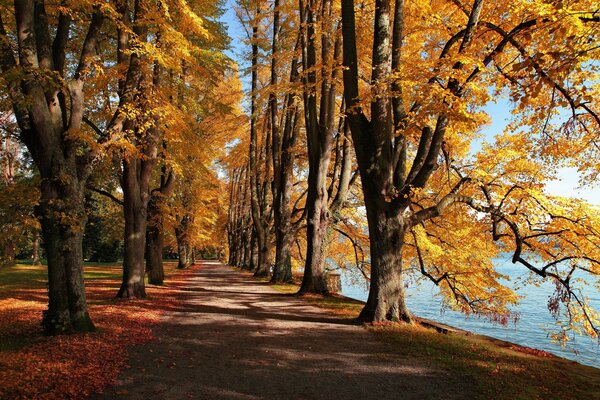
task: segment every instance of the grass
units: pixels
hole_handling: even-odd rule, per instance
[[[443,372],[446,380],[453,381],[464,388],[464,393],[459,394],[469,399],[504,399],[508,400],[567,399],[600,399],[600,369],[581,365],[575,362],[480,335],[455,333],[440,333],[435,329],[418,324],[390,324],[386,325],[365,325],[374,334],[376,339],[392,344],[391,353],[400,359],[413,358]],[[307,301],[331,313],[348,318],[356,318],[363,306],[361,302],[341,296],[324,297],[320,296],[303,296]],[[298,292],[299,286],[295,284],[272,284],[273,288],[280,292],[289,294]]]

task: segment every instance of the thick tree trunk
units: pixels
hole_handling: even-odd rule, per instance
[[[189,254],[189,249],[187,245],[182,242],[178,242],[178,264],[177,268],[180,269],[186,269],[190,267]]]
[[[123,298],[146,298],[144,256],[146,245],[147,211],[148,199],[147,182],[143,182],[138,172],[141,167],[141,161],[136,159],[125,159],[123,163],[123,179],[122,185],[124,197],[124,214],[125,224],[123,278],[121,287],[116,297]],[[143,178],[149,179],[149,176]]]
[[[266,203],[266,189],[259,193],[261,185],[260,180],[259,158],[257,154],[258,139],[257,134],[257,119],[256,94],[258,87],[258,60],[259,54],[258,43],[259,39],[258,35],[259,27],[256,25],[252,27],[252,44],[251,101],[250,139],[249,148],[249,172],[248,176],[249,182],[252,219],[256,236],[257,252],[256,250],[255,276],[260,277],[264,277],[269,276],[270,272],[269,230],[268,215],[265,209]],[[268,146],[268,139],[263,143],[265,150]],[[256,11],[256,17],[261,12],[258,7]],[[267,182],[269,178],[265,177],[263,182]],[[265,167],[267,175],[269,173],[269,169]],[[270,157],[266,157],[267,161]]]
[[[171,193],[174,185],[175,177],[172,171],[167,174],[167,166],[163,164],[161,171],[160,184],[158,188],[152,190],[148,204],[146,250],[146,271],[148,275],[148,283],[156,285],[162,285],[164,280],[163,254],[164,242],[164,224],[163,211],[166,200]],[[167,148],[166,142],[163,140],[163,150]]]
[[[247,270],[253,270],[252,265],[254,244],[253,233],[253,229],[249,228],[246,232],[244,236],[245,238],[241,256],[241,268]]]
[[[306,204],[307,214],[307,253],[303,280],[299,293],[313,293],[328,294],[327,282],[324,269],[326,257],[328,231],[331,219],[327,186],[327,177],[333,145],[333,139],[335,115],[337,53],[339,53],[339,45],[332,49],[331,33],[333,33],[332,4],[330,0],[324,0],[320,8],[314,0],[309,0],[304,8],[303,2],[300,2],[300,12],[302,16],[306,11],[306,32],[302,37],[302,49],[303,63],[306,73],[304,79],[304,104],[309,166],[308,187]],[[317,77],[317,26],[320,22],[322,31],[320,51],[321,55],[320,92],[312,89],[319,84]]]
[[[187,230],[188,226],[189,218],[188,216],[184,216],[181,221],[180,226],[175,229],[177,243],[178,253],[178,269],[186,269],[190,267],[191,263],[191,253],[189,244],[187,236]]]
[[[295,236],[289,232],[290,224],[280,227],[276,233],[276,257],[275,264],[271,281],[273,283],[290,283],[293,281],[291,260],[291,252],[292,246]]]
[[[95,329],[88,313],[83,276],[82,260],[83,262],[82,240],[86,220],[84,208],[83,187],[77,180],[77,175],[72,168],[54,164],[56,176],[64,177],[60,182],[42,174],[41,196],[40,205],[35,209],[40,220],[47,254],[48,266],[48,279],[49,301],[48,310],[44,312],[42,323],[46,334],[55,334],[71,332],[87,332]]]
[[[192,266],[196,264],[196,248],[192,246],[190,249],[190,265]]]
[[[328,294],[327,282],[325,274],[325,259],[326,255],[328,230],[331,220],[328,209],[327,192],[325,178],[329,163],[328,160],[323,160],[318,169],[311,167],[312,172],[309,172],[308,189],[309,194],[307,199],[306,206],[308,208],[307,219],[307,251],[303,278],[299,293],[303,294],[307,293]]]
[[[258,267],[259,263],[258,256],[259,252],[258,249],[258,245],[256,237],[256,233],[254,229],[253,228],[252,232],[250,244],[249,248],[250,252],[249,263],[249,270],[252,271],[256,271]]]
[[[146,258],[146,271],[148,275],[148,283],[155,285],[162,285],[164,281],[163,252],[163,241],[164,234],[162,217],[155,201],[151,201],[148,208],[148,213],[150,222],[147,229]],[[152,214],[154,218],[150,217]]]
[[[371,266],[371,278],[369,295],[365,306],[359,316],[359,320],[366,322],[399,321],[411,322],[411,316],[405,302],[405,295],[403,283],[402,252],[406,230],[406,222],[398,212],[382,206],[384,199],[378,199],[378,194],[366,189],[363,184],[365,201],[369,226]]]
[[[270,251],[268,243],[268,238],[264,235],[257,235],[257,252],[258,250],[257,259],[257,266],[255,271],[254,276],[259,277],[266,277],[270,276],[271,272],[270,257]]]

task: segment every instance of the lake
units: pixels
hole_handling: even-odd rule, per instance
[[[571,340],[564,346],[552,342],[548,336],[548,329],[556,322],[547,309],[547,300],[554,290],[554,285],[550,282],[545,282],[538,287],[529,285],[515,291],[519,294],[525,296],[513,310],[519,314],[519,318],[516,323],[510,322],[505,326],[493,323],[481,318],[471,316],[467,318],[461,313],[451,310],[443,310],[441,298],[436,287],[432,282],[423,280],[419,283],[418,287],[410,286],[407,290],[407,304],[415,315],[479,334],[482,334],[528,347],[537,348],[580,363],[600,368],[600,346],[597,340],[575,334],[570,335]],[[342,274],[342,295],[366,302],[368,294],[366,283],[362,277],[363,284],[357,283],[346,274]],[[522,278],[527,278],[529,274],[523,266],[513,264],[507,259],[496,259],[494,262],[499,272],[510,277],[512,287]],[[584,289],[584,294],[589,297],[591,303],[596,310],[600,309],[600,293],[591,284]]]

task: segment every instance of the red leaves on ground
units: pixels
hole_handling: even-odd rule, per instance
[[[554,354],[541,350],[533,348],[522,346],[516,344],[512,344],[509,348],[512,350],[522,353],[536,356],[541,357],[556,357]]]
[[[93,392],[98,392],[115,380],[120,370],[126,366],[128,346],[153,341],[152,328],[158,322],[162,311],[177,306],[177,283],[192,271],[179,271],[169,268],[175,274],[165,287],[147,287],[148,299],[131,301],[114,299],[120,283],[116,280],[87,279],[86,286],[90,307],[90,315],[99,331],[93,333],[68,335],[52,337],[44,336],[40,324],[42,311],[46,308],[45,288],[35,288],[35,296],[30,296],[32,288],[21,289],[15,288],[0,292],[0,399],[81,399]],[[120,266],[93,267],[104,272],[118,273]],[[29,282],[23,282],[24,287]]]

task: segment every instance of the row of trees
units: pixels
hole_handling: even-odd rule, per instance
[[[359,318],[364,321],[412,320],[403,295],[407,279],[429,279],[437,285],[451,307],[506,322],[512,315],[510,308],[518,299],[491,262],[494,257],[507,253],[532,274],[531,284],[550,279],[557,287],[547,306],[560,322],[557,336],[563,340],[571,329],[597,337],[600,331],[599,318],[580,289],[600,282],[600,240],[597,208],[579,200],[550,196],[543,188],[561,166],[576,165],[592,184],[598,171],[595,159],[600,128],[598,109],[600,40],[598,8],[592,1],[540,2],[513,0],[502,2],[443,0],[436,1],[378,0],[373,2],[321,0],[246,0],[240,2],[239,14],[249,36],[251,77],[249,141],[240,141],[229,153],[230,207],[228,217],[230,263],[255,270],[257,275],[271,275],[273,281],[290,281],[290,256],[305,267],[300,293],[328,293],[324,272],[342,250],[354,256],[359,269],[370,278],[369,298]],[[472,146],[489,120],[485,107],[497,97],[510,98],[514,117],[506,132],[497,132],[495,142]]]
[[[46,2],[42,0],[16,0],[13,5],[3,3],[0,8],[0,28],[2,103],[11,105],[2,113],[13,123],[39,174],[39,201],[34,211],[40,223],[48,263],[49,305],[43,319],[45,331],[51,334],[95,329],[88,313],[83,280],[83,240],[87,220],[86,197],[104,195],[122,209],[124,256],[123,281],[117,296],[125,298],[144,298],[146,267],[151,283],[160,284],[163,278],[162,263],[165,230],[175,232],[181,267],[187,267],[191,261],[194,247],[216,242],[208,228],[217,220],[221,209],[220,186],[213,163],[225,141],[224,130],[235,125],[215,126],[215,118],[227,119],[235,110],[238,99],[233,95],[223,101],[222,94],[239,91],[235,69],[222,52],[229,43],[224,28],[218,21],[222,3],[204,0],[155,2],[146,0],[82,1]],[[99,219],[109,218],[108,212]]]

